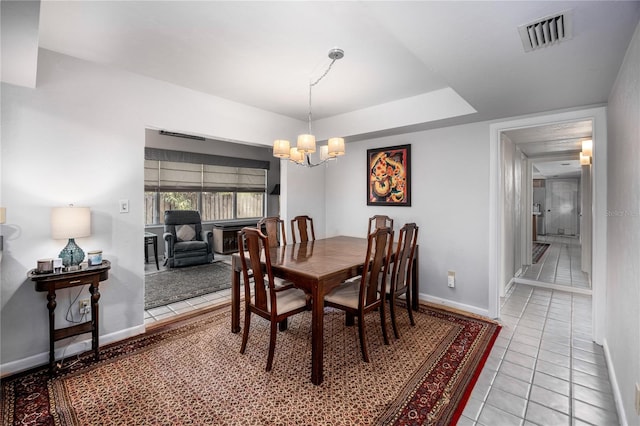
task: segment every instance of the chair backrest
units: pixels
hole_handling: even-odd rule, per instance
[[[269,245],[268,237],[261,232],[258,228],[245,227],[237,234],[239,256],[241,261],[245,292],[245,300],[250,301],[258,308],[266,312],[270,312],[268,300],[271,299],[273,303],[270,308],[277,312],[276,299],[273,294],[267,295],[268,290],[271,294],[274,289],[274,283],[271,265],[270,253],[268,249],[264,249]],[[253,289],[253,299],[251,295]],[[264,259],[262,256],[264,252]]]
[[[266,217],[260,220],[257,224],[257,228],[262,232],[266,234],[269,240],[269,247],[277,247],[281,245],[286,245],[285,222],[280,217],[274,216]]]
[[[393,231],[393,223],[394,223],[393,219],[388,216],[384,215],[375,215],[370,218],[369,217],[368,235],[374,230],[379,228],[390,227]]]
[[[412,277],[412,269],[417,242],[418,232],[418,226],[414,223],[406,223],[400,230],[397,245],[396,253],[392,267],[393,268],[390,291],[394,293],[405,291],[408,286],[410,286]]]
[[[291,231],[294,244],[298,242],[296,238],[296,227],[298,230],[299,237],[299,242],[313,241],[315,240],[315,233],[314,229],[313,220],[311,217],[304,215],[300,215],[291,220]],[[310,230],[311,238],[309,236],[309,232]]]
[[[360,283],[360,298],[359,303],[361,307],[365,308],[373,304],[383,301],[386,290],[386,286],[387,274],[383,271],[388,271],[392,253],[393,230],[389,227],[374,229],[368,236],[367,252]]]
[[[202,232],[201,218],[199,212],[194,210],[168,210],[164,212],[164,232],[170,232],[179,241],[201,240]]]

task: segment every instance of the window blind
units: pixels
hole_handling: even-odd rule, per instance
[[[145,160],[144,177],[146,191],[192,191],[215,192],[231,191],[264,192],[266,188],[266,170],[244,167],[231,167],[214,165],[154,160]]]

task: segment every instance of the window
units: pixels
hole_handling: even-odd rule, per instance
[[[251,218],[258,218],[264,215],[265,208],[266,170],[258,168],[237,167],[146,159],[145,164],[145,225],[162,224],[165,210],[199,210],[203,222]]]

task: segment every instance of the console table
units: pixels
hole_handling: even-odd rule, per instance
[[[34,269],[28,272],[28,278],[35,282],[35,290],[39,292],[47,292],[47,306],[49,313],[49,369],[52,374],[57,370],[55,362],[54,343],[59,340],[88,332],[92,332],[92,348],[95,359],[99,360],[99,303],[100,295],[98,282],[108,280],[108,271],[111,265],[108,260],[104,260],[100,265],[92,266],[75,271],[40,274]],[[56,290],[85,285],[90,285],[89,290],[91,294],[91,321],[59,329],[55,329]]]

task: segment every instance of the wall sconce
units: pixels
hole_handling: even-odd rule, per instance
[[[592,151],[593,143],[592,145],[592,140],[585,140],[583,141],[582,142],[582,151],[580,154],[580,165],[590,165],[591,163]]]
[[[584,155],[581,151],[580,156],[580,165],[590,165],[591,163],[591,157],[586,155]]]
[[[90,216],[90,209],[87,207],[74,207],[71,205],[68,207],[62,207],[52,208],[51,217],[52,239],[64,239],[68,238],[68,244],[60,253],[58,257],[62,259],[63,265],[69,270],[77,270],[79,265],[84,259],[85,255],[83,251],[75,242],[75,238],[87,237],[90,236],[90,227],[91,223]]]

